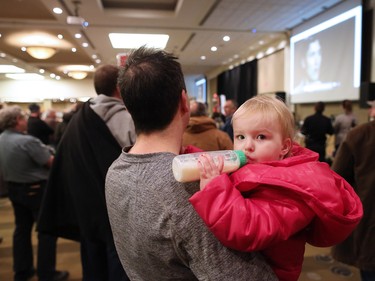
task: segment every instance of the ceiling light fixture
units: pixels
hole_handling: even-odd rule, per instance
[[[25,71],[26,70],[13,65],[0,65],[0,73],[24,73]]]
[[[32,73],[9,73],[4,75],[6,76],[6,77],[11,79],[18,80],[33,80],[31,81],[38,80],[43,80],[44,78],[44,77],[38,74]]]
[[[58,70],[63,72],[69,76],[67,77],[70,77],[74,79],[81,80],[87,77],[88,74],[93,71],[93,67],[92,66],[84,65],[63,65],[59,67],[58,66]]]
[[[42,60],[51,58],[54,54],[55,56],[56,51],[54,48],[42,46],[28,46],[27,48],[26,46],[26,51],[28,54],[36,59],[42,59]]]
[[[60,8],[58,7],[54,7],[56,8],[53,8],[53,12],[56,14],[62,14],[63,12],[64,11]]]
[[[77,80],[81,80],[87,77],[88,73],[83,71],[72,71],[68,73],[68,76],[72,78]]]
[[[109,33],[109,38],[113,48],[128,49],[138,48],[144,45],[151,47],[163,49],[165,48],[167,44],[169,39],[169,35],[165,34],[142,34],[120,33]]]

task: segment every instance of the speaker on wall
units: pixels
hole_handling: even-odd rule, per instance
[[[360,88],[360,100],[359,104],[361,108],[369,108],[368,101],[374,101],[375,99],[375,83],[369,82],[362,82]]]

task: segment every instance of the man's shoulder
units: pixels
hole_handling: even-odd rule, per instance
[[[16,144],[21,145],[25,147],[35,147],[35,146],[39,147],[44,146],[41,141],[37,138],[31,135],[27,134],[18,133],[14,133],[8,138],[8,142],[12,142]]]
[[[347,118],[345,114],[340,114],[335,117],[335,122],[342,121],[342,120]]]
[[[353,128],[348,132],[347,139],[349,141],[356,141],[360,144],[363,138],[369,138],[369,137],[375,140],[375,121],[371,122],[367,122],[359,125]]]
[[[31,125],[39,124],[39,123],[43,121],[39,118],[32,116],[30,116],[27,121],[28,126]]]

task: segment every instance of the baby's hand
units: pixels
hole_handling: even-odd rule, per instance
[[[203,190],[206,185],[215,177],[221,174],[223,169],[224,161],[223,157],[222,156],[218,156],[215,162],[210,155],[206,154],[203,154],[199,156],[198,161],[198,166],[200,173],[200,190]]]

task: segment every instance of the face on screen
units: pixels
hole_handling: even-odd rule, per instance
[[[314,40],[316,41],[311,42],[306,53],[306,66],[305,64],[307,74],[309,78],[309,80],[314,81],[315,81],[319,80],[321,63],[322,59],[321,52],[321,48],[319,40]]]
[[[294,30],[290,40],[291,45],[290,52],[290,73],[291,103],[308,103],[322,101],[331,102],[329,101],[355,100],[359,99],[359,93],[362,53],[362,8],[361,1],[355,0],[351,1],[346,1],[349,5],[328,13],[323,13],[313,21],[309,21],[299,26]]]

